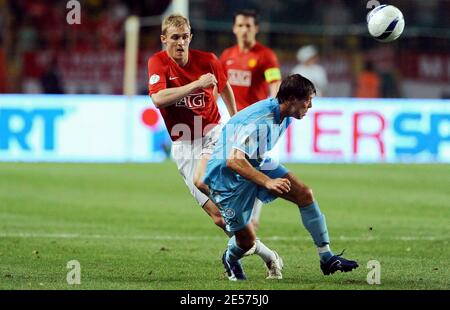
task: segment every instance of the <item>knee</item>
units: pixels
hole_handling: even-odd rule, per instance
[[[313,192],[311,188],[307,187],[305,189],[305,198],[304,198],[308,205],[312,203],[314,201]]]
[[[296,198],[296,204],[301,207],[307,206],[314,202],[313,190],[306,186],[305,186],[301,188],[301,190],[297,193]]]

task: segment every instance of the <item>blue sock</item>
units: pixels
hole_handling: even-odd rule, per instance
[[[244,254],[246,251],[239,247],[236,242],[236,237],[234,236],[230,238],[228,242],[228,249],[226,254],[226,258],[228,262],[232,263],[237,261],[241,258],[242,258]]]
[[[303,224],[308,231],[311,235],[316,246],[318,247],[320,259],[325,262],[334,255],[331,251],[329,247],[329,238],[325,218],[325,216],[321,213],[317,202],[313,202],[312,204],[305,207],[299,208]]]

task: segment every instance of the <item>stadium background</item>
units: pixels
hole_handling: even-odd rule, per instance
[[[81,25],[69,25],[66,21],[66,1],[0,1],[0,234],[0,288],[67,288],[65,263],[71,259],[80,259],[83,269],[82,288],[153,288],[157,289],[216,288],[235,288],[222,280],[219,260],[225,239],[195,206],[169,158],[169,139],[159,115],[147,95],[147,58],[162,47],[159,40],[161,15],[171,6],[171,1],[81,1]],[[294,210],[282,201],[263,213],[261,236],[283,253],[288,266],[285,283],[267,284],[261,279],[261,266],[250,258],[249,267],[253,283],[234,287],[259,289],[370,288],[365,281],[364,261],[379,259],[386,268],[384,289],[449,288],[448,244],[450,135],[450,26],[450,0],[395,0],[387,2],[401,8],[406,20],[405,31],[398,41],[380,44],[368,36],[365,23],[367,1],[334,0],[326,1],[213,1],[191,0],[188,6],[194,37],[191,47],[219,53],[235,42],[231,27],[233,11],[243,8],[257,8],[261,18],[259,40],[274,49],[279,58],[283,76],[287,76],[296,63],[296,52],[303,44],[317,45],[329,79],[325,98],[316,99],[310,115],[302,122],[296,122],[288,138],[282,141],[278,155],[318,193],[339,246],[349,245],[363,263],[359,272],[332,280],[319,278],[317,270],[307,270],[302,264],[316,264],[308,238],[292,218]],[[122,96],[124,75],[125,19],[131,15],[140,16],[144,26],[140,30],[136,88],[140,96]],[[368,60],[372,62],[381,81],[379,98],[354,98],[356,80]],[[196,264],[205,265],[201,276],[190,270]],[[107,162],[92,164],[70,164],[65,162]],[[151,161],[157,164],[131,164]]]
[[[448,97],[449,89],[448,55],[450,31],[447,13],[450,9],[450,1],[442,0],[427,1],[413,0],[395,0],[388,3],[401,7],[406,19],[407,26],[401,40],[388,44],[379,44],[367,35],[365,19],[367,1],[271,1],[263,4],[256,1],[228,1],[222,0],[208,1],[196,0],[189,2],[189,13],[195,37],[192,43],[193,48],[209,50],[219,55],[223,50],[234,42],[234,37],[230,30],[234,11],[241,8],[257,8],[261,17],[261,31],[258,38],[276,51],[281,63],[283,74],[287,75],[296,62],[295,54],[299,47],[306,44],[314,44],[320,49],[321,61],[326,68],[330,81],[327,96],[351,96],[353,83],[358,73],[362,70],[364,60],[373,60],[377,71],[383,76],[382,97],[431,98]],[[140,38],[139,93],[147,94],[146,61],[150,55],[162,47],[159,40],[160,22],[158,15],[164,12],[170,1],[93,1],[82,1],[81,25],[69,25],[66,21],[66,1],[1,1],[0,21],[2,28],[0,58],[0,92],[17,93],[45,92],[41,79],[53,63],[59,74],[59,86],[52,90],[70,93],[121,94],[123,77],[124,19],[132,13],[142,17],[157,16],[150,25],[141,29]]]

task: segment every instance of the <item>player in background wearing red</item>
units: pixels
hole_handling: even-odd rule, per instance
[[[233,234],[226,231],[224,221],[217,206],[205,195],[209,190],[203,182],[203,177],[209,159],[221,132],[220,115],[216,102],[216,98],[219,93],[227,106],[231,118],[236,112],[236,106],[232,88],[228,82],[220,62],[214,54],[196,50],[189,49],[192,36],[189,21],[181,15],[174,14],[165,18],[162,24],[162,30],[161,41],[166,49],[157,53],[148,60],[149,84],[149,93],[155,106],[160,110],[172,140],[172,154],[179,171],[194,198],[203,209],[221,229],[231,237]],[[278,257],[273,261],[267,254],[269,250],[263,243],[257,240],[258,248],[251,253],[260,256],[266,265],[269,279],[278,279],[282,277],[280,270],[280,262]]]
[[[259,23],[257,13],[252,10],[242,10],[236,12],[234,16],[233,32],[236,36],[237,44],[225,50],[221,55],[220,60],[226,72],[227,76],[235,97],[238,111],[242,110],[252,104],[270,97],[276,97],[281,81],[281,73],[277,57],[273,51],[256,40],[256,36],[259,31]],[[259,225],[259,220],[262,206],[262,202],[257,200],[253,208],[252,220],[255,230]]]

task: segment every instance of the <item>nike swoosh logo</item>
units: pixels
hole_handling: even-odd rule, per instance
[[[179,77],[169,77],[169,80],[174,80],[178,78]]]

